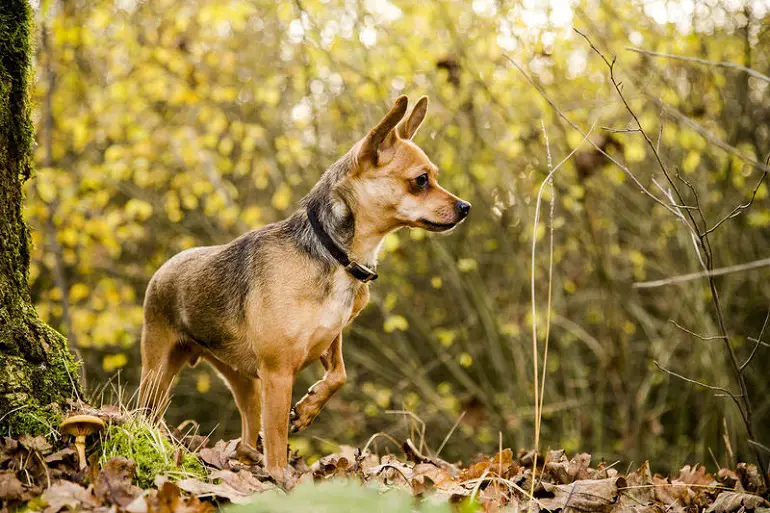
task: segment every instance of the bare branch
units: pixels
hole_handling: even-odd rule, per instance
[[[648,93],[643,91],[644,95],[662,109],[666,114],[670,115],[678,120],[686,126],[696,132],[713,145],[749,164],[758,169],[764,170],[765,166],[760,162],[746,155],[736,148],[725,142],[692,119],[678,110],[678,109],[667,104],[658,98]]]
[[[704,235],[711,233],[728,220],[738,216],[752,205],[756,197],[758,191],[768,174],[767,166],[770,164],[770,154],[765,163],[765,169],[753,190],[751,198],[748,202],[737,206],[726,216],[719,221],[711,228],[705,231]]]
[[[682,326],[672,319],[670,319],[669,322],[678,328],[686,333],[691,335],[704,341],[717,340],[721,340],[725,338],[719,335],[709,336],[702,336]]]
[[[632,128],[618,129],[610,127],[606,127],[604,126],[603,125],[602,130],[608,131],[612,133],[638,133],[640,130],[637,128]]]
[[[656,52],[633,47],[627,46],[624,48],[629,51],[650,56],[696,63],[705,65],[732,69],[744,72],[757,79],[770,83],[770,77],[750,68],[735,63],[720,61],[714,61],[693,57]]]
[[[769,309],[761,329],[759,335],[756,340],[755,344],[750,354],[746,360],[740,367],[740,371],[743,372],[746,367],[750,364],[759,347],[766,328],[770,319],[770,307]]]
[[[664,279],[644,282],[637,282],[633,284],[633,288],[652,288],[681,283],[704,277],[711,277],[724,275],[766,267],[770,267],[770,258],[766,258],[742,264],[715,269],[708,271],[702,271],[673,277]]]
[[[644,194],[670,212],[676,215],[676,211],[645,187],[633,173],[629,169],[629,168],[610,155],[589,138],[587,142],[591,144],[595,149],[624,172]],[[583,130],[567,117],[560,108],[556,105],[539,85],[526,73],[522,67],[506,54],[502,54],[524,77],[536,90],[559,116],[571,127],[585,137],[587,132]]]
[[[747,338],[749,341],[757,343],[762,346],[770,348],[770,343],[762,341],[761,339],[757,339],[752,337],[747,337]]]
[[[745,420],[744,412],[738,399],[741,395],[736,395],[725,388],[711,385],[692,379],[680,374],[663,367],[655,360],[654,363],[658,369],[666,373],[689,383],[723,394],[723,396],[731,398],[737,406],[742,416]]]

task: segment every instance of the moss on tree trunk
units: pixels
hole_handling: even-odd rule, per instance
[[[27,227],[22,216],[23,195],[22,185],[30,176],[32,164],[33,130],[30,117],[30,103],[28,91],[32,53],[31,38],[32,12],[27,0],[1,0],[0,5],[0,435],[24,433],[46,433],[54,423],[69,398],[73,397],[77,387],[77,369],[64,337],[40,320],[31,302],[27,275],[29,264],[29,241]]]

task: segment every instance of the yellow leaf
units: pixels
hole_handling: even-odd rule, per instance
[[[288,185],[284,183],[279,186],[279,187],[273,195],[271,203],[272,203],[272,206],[278,210],[284,210],[288,208],[291,202],[291,190]]]
[[[469,272],[478,269],[478,264],[476,260],[469,258],[464,258],[459,260],[457,265],[459,270],[462,272]]]
[[[85,284],[81,283],[76,283],[70,288],[69,295],[69,299],[72,303],[78,301],[87,297],[89,293],[89,289]]]
[[[402,331],[406,331],[408,328],[408,321],[403,316],[397,315],[392,315],[387,318],[384,323],[383,328],[386,333],[391,333],[397,330]]]
[[[102,365],[105,372],[112,372],[125,366],[128,362],[127,356],[121,352],[116,354],[109,354],[104,356]]]

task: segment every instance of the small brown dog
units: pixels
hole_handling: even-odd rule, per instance
[[[163,412],[172,380],[185,364],[195,364],[200,357],[209,362],[228,383],[242,416],[242,443],[255,447],[259,430],[263,430],[266,468],[272,475],[282,481],[287,463],[288,428],[299,430],[308,426],[333,394],[345,383],[346,375],[342,355],[342,331],[369,301],[368,283],[378,276],[373,270],[384,236],[404,226],[446,232],[467,217],[471,206],[437,185],[437,168],[412,140],[427,113],[427,97],[421,98],[406,119],[407,98],[401,95],[384,118],[343,157],[330,167],[302,202],[302,207],[287,219],[247,233],[225,245],[189,249],[171,258],[155,273],[148,286],[144,306],[144,324],[141,343],[142,363],[141,405],[157,413]],[[327,372],[292,409],[292,388],[298,371],[319,359]]]

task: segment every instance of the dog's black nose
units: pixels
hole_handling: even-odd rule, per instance
[[[455,208],[458,215],[461,219],[466,218],[469,213],[471,209],[471,204],[465,201],[459,200],[456,204]]]

